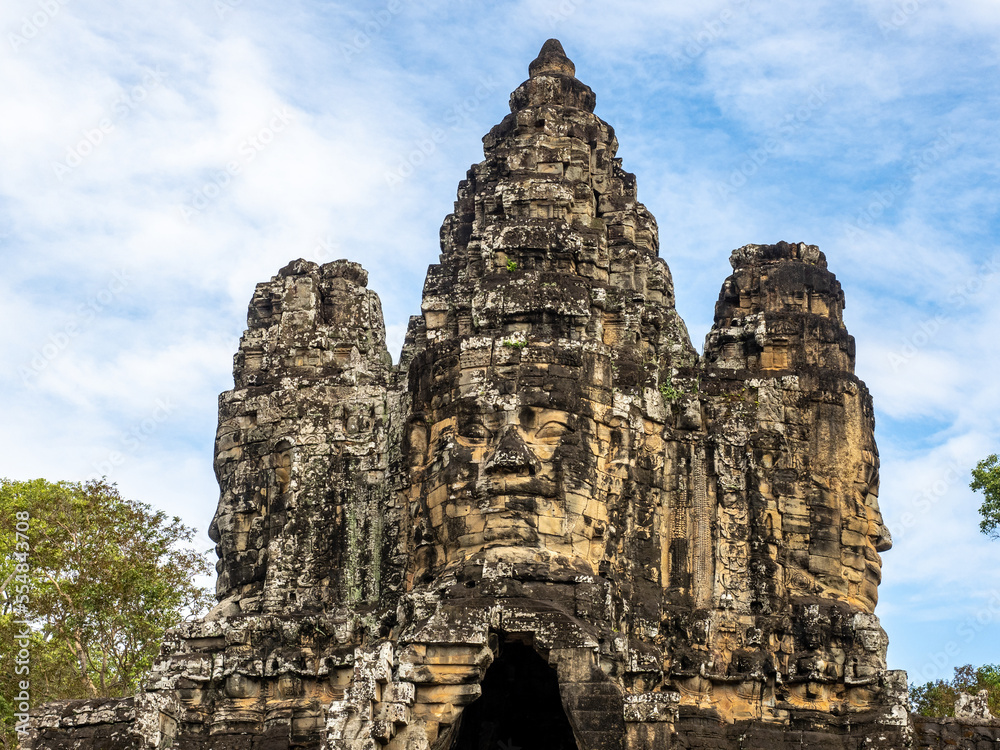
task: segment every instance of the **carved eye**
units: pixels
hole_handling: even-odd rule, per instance
[[[558,440],[572,430],[567,424],[556,421],[549,421],[536,432],[535,439],[542,442],[553,442]]]
[[[491,432],[480,421],[469,421],[462,424],[459,430],[459,436],[467,442],[475,444],[482,444],[489,440],[491,436]]]

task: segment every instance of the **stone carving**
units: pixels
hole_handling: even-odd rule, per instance
[[[388,476],[389,385],[393,375],[378,296],[366,289],[367,273],[356,263],[342,261],[321,266],[298,260],[280,271],[272,282],[259,285],[250,306],[247,329],[234,362],[235,389],[221,396],[215,467],[223,496],[209,530],[219,552],[217,591],[221,603],[210,617],[240,613],[313,611],[327,607],[377,601],[382,580],[382,566],[394,552],[360,545],[382,537],[381,525],[389,519],[382,510],[391,494]]]
[[[843,324],[844,294],[817,247],[804,244],[747,245],[736,250],[701,357],[674,307],[673,279],[659,252],[657,223],[637,198],[635,178],[621,167],[614,130],[593,113],[596,100],[556,41],[549,40],[510,99],[511,113],[484,138],[485,160],[471,168],[441,229],[441,260],[428,270],[420,316],[412,318],[399,365],[388,358],[379,302],[357,264],[293,262],[256,289],[234,368],[235,389],[222,395],[215,464],[222,495],[210,532],[218,544],[218,605],[206,619],[171,630],[143,693],[105,709],[58,704],[38,714],[30,747],[403,749],[755,747],[937,747],[934,726],[909,719],[905,675],[885,668],[887,639],[874,613],[883,552],[892,545],[878,508],[878,462],[871,397],[854,372],[854,342]]]
[[[989,692],[984,689],[979,691],[975,696],[964,692],[960,693],[955,703],[955,717],[958,719],[985,721],[990,721],[996,718],[990,711],[988,706],[989,696]]]

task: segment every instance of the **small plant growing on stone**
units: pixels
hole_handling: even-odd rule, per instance
[[[665,383],[661,383],[659,389],[662,396],[665,401],[675,401],[683,395],[682,391],[678,389],[673,385],[672,380],[669,380]]]
[[[506,270],[509,272],[513,272],[517,270],[518,266],[517,262],[512,259],[508,259],[506,263]]]
[[[522,349],[528,346],[527,340],[506,339],[501,343],[505,347],[517,349]]]
[[[739,402],[744,403],[752,402],[754,406],[759,406],[759,400],[757,397],[757,389],[755,388],[751,391],[748,387],[744,386],[739,392],[731,392],[725,395],[726,402],[730,404]]]

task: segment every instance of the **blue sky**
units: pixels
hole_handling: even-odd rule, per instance
[[[974,462],[1000,447],[1000,294],[1000,136],[1000,8],[994,0],[907,0],[639,2],[308,2],[264,3],[259,0],[168,0],[141,6],[108,0],[6,0],[0,8],[0,290],[3,415],[0,476],[79,480],[104,473],[129,495],[181,516],[204,534],[218,499],[211,463],[218,393],[231,387],[231,366],[253,288],[294,258],[359,260],[382,299],[391,349],[397,357],[407,317],[417,312],[425,268],[437,259],[438,229],[469,166],[482,158],[481,137],[508,112],[507,102],[545,38],[558,37],[598,99],[597,114],[616,127],[625,168],[637,174],[640,198],[659,220],[662,255],[672,268],[680,311],[700,349],[733,248],[752,242],[803,241],[820,245],[846,291],[846,323],[858,342],[857,372],[874,394],[882,467],[882,509],[897,543],[885,556],[879,614],[890,637],[889,663],[919,681],[949,674],[955,664],[1000,662],[1000,544],[978,534],[978,498],[967,487]]]

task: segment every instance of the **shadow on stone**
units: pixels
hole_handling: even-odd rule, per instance
[[[516,642],[502,643],[500,654],[486,672],[482,685],[482,696],[464,710],[449,750],[558,750],[578,750],[571,727],[561,703],[556,672],[529,646]]]

